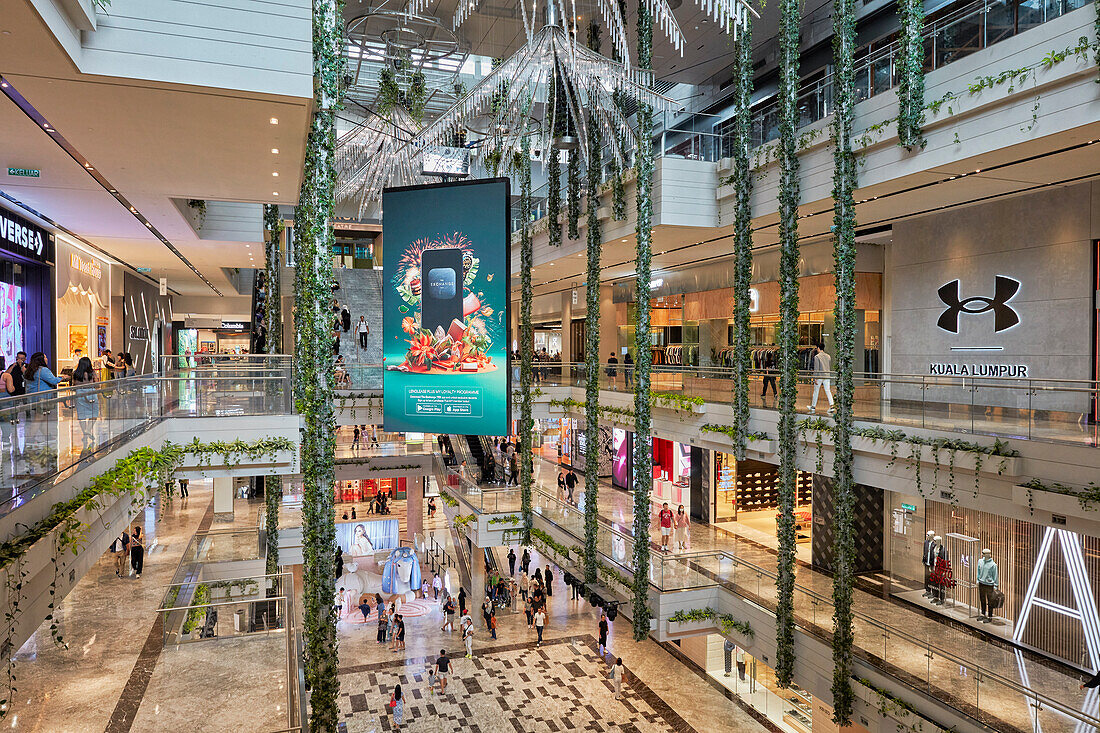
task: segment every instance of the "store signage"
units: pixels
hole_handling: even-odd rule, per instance
[[[954,363],[929,363],[929,374],[935,376],[985,377],[1029,378],[1028,366],[1020,364],[976,364]]]
[[[491,179],[389,189],[383,191],[384,229],[383,268],[383,397],[385,430],[484,435],[508,434],[511,397],[508,355],[509,261],[509,179]]]
[[[904,510],[915,512],[917,508],[915,505],[903,503],[901,506]]]
[[[435,146],[426,149],[422,156],[422,175],[441,175],[461,177],[468,177],[470,167],[470,149],[464,148]]]
[[[0,210],[0,241],[12,245],[10,250],[35,259],[45,261],[52,258],[52,249],[53,235],[23,218],[8,211]]]
[[[70,254],[70,264],[71,268],[83,274],[96,279],[102,279],[102,269],[100,265],[92,260],[86,260],[82,258],[74,252]]]
[[[129,338],[132,340],[148,340],[149,336],[148,328],[131,325],[129,328]]]
[[[40,177],[40,170],[34,169],[17,168],[9,167],[7,170],[9,176],[24,177],[36,178]]]
[[[135,269],[140,273],[146,273],[151,272],[151,268],[149,267],[136,267]]]
[[[940,299],[947,307],[940,316],[937,325],[941,330],[957,334],[959,317],[963,313],[974,315],[994,311],[994,331],[998,333],[1019,324],[1019,317],[1016,311],[1008,304],[1019,291],[1021,283],[1013,278],[997,275],[995,280],[993,297],[975,296],[960,301],[960,280],[954,280],[940,287],[937,291]]]
[[[247,326],[250,325],[240,321],[227,321],[223,320],[220,327],[225,330],[240,331],[244,331],[248,330]]]

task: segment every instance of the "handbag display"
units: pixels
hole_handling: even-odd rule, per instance
[[[1005,602],[1005,593],[999,589],[995,589],[991,596],[991,606],[994,610],[1002,608]]]

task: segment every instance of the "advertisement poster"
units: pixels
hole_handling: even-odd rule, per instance
[[[372,556],[379,551],[395,549],[399,544],[399,521],[396,519],[350,522],[336,522],[336,539],[339,546],[344,552],[354,557]]]
[[[508,359],[509,250],[509,183],[507,178],[490,179],[384,190],[383,358],[384,430],[389,431],[492,435],[507,435],[510,417],[510,385]]]

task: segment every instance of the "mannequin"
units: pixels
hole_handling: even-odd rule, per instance
[[[993,560],[990,549],[982,549],[982,556],[977,562],[977,577],[980,605],[980,614],[978,618],[984,623],[992,622],[992,597],[999,584],[999,575],[997,563]]]
[[[934,539],[935,534],[933,530],[929,530],[926,534],[926,539],[923,545],[922,556],[922,563],[924,567],[924,591],[923,596],[930,599],[933,595],[930,579],[934,564],[934,556],[933,551],[935,546]]]
[[[935,534],[933,538],[934,546],[932,551],[934,567],[930,581],[932,585],[933,603],[939,605],[944,605],[946,598],[946,589],[954,585],[951,574],[949,555],[941,536]]]

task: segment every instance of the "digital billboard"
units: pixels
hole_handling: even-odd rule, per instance
[[[389,431],[492,435],[507,435],[510,417],[510,372],[508,365],[509,252],[509,182],[507,177],[383,190],[383,364],[384,430]]]

